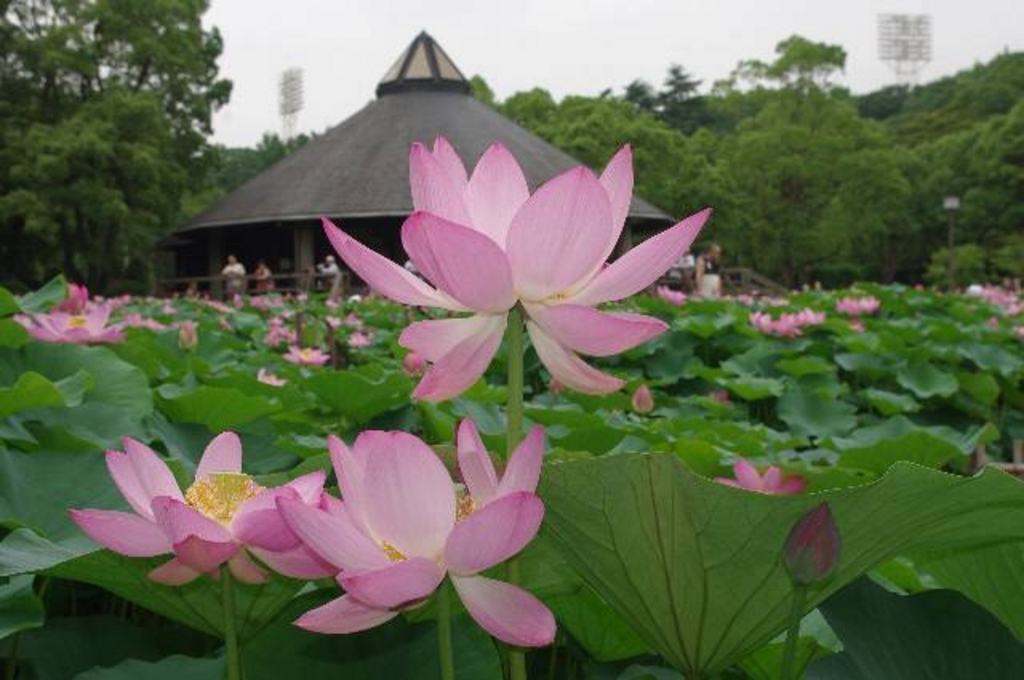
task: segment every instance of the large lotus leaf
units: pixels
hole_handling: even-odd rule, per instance
[[[844,652],[818,660],[809,667],[808,680],[970,680],[1016,678],[1024,667],[1024,646],[989,613],[954,591],[940,590],[906,596],[890,593],[867,579],[861,579],[830,598],[822,607],[824,615],[843,642]]]
[[[779,399],[777,406],[778,417],[788,424],[795,434],[820,438],[841,434],[849,431],[855,427],[857,423],[855,406],[838,399],[826,399],[816,392],[808,390],[797,390],[789,392]]]
[[[21,296],[17,301],[19,307],[26,312],[34,313],[46,311],[57,303],[67,299],[67,284],[63,276],[57,276],[39,289]]]
[[[824,375],[835,373],[836,369],[835,365],[826,359],[812,355],[792,358],[782,359],[776,363],[776,368],[794,377],[799,378],[808,375]]]
[[[973,479],[959,478],[906,463],[897,464],[881,479],[871,484],[796,497],[773,497],[724,486],[689,472],[675,457],[664,455],[621,455],[547,466],[541,488],[548,508],[546,528],[573,567],[626,621],[649,646],[682,671],[701,676],[722,670],[773,638],[785,627],[793,587],[778,557],[789,528],[807,510],[826,499],[831,505],[844,540],[842,560],[834,580],[808,598],[807,610],[866,571],[898,554],[924,553],[1024,540],[1024,484],[992,469]]]
[[[845,467],[868,470],[880,475],[897,461],[913,462],[930,468],[939,468],[951,460],[963,456],[960,448],[954,443],[922,428],[908,431],[899,436],[875,441],[858,446],[852,446],[844,448],[840,457],[840,464]]]
[[[34,577],[26,575],[10,578],[8,582],[0,585],[0,640],[12,634],[42,626],[44,619],[44,610],[42,602],[33,589]]]
[[[243,664],[247,680],[277,680],[294,677],[306,680],[379,680],[383,678],[400,678],[404,680],[434,680],[439,676],[437,626],[432,620],[409,624],[400,617],[380,627],[357,634],[333,636],[308,633],[290,623],[301,614],[342,593],[333,588],[301,596],[270,626],[244,647]],[[453,642],[456,677],[477,680],[502,680],[501,664],[495,643],[471,620],[465,615],[453,617]]]
[[[81,403],[74,408],[45,409],[32,411],[32,418],[51,428],[61,428],[83,440],[93,442],[96,447],[111,446],[124,434],[139,434],[141,419],[152,412],[153,400],[145,374],[134,366],[122,360],[108,348],[46,343],[31,343],[18,350],[0,349],[0,384],[13,384],[25,371],[33,371],[56,383],[85,372],[92,378],[85,383],[88,388]]]
[[[355,424],[364,423],[376,416],[408,404],[413,383],[401,371],[389,370],[378,364],[371,365],[337,372],[322,370],[305,382],[305,386],[320,398],[329,408],[347,418]]]
[[[916,565],[933,576],[942,586],[961,592],[997,616],[1020,640],[1024,641],[1024,544],[1010,543],[990,546],[968,551],[958,551],[938,555]]]
[[[1024,360],[997,346],[977,343],[971,343],[960,347],[958,351],[964,357],[969,359],[985,372],[994,372],[1008,378],[1020,372],[1024,364]]]
[[[117,664],[127,658],[134,657],[152,660],[158,659],[163,653],[160,638],[141,627],[131,625],[125,620],[109,616],[79,616],[75,617],[51,617],[44,627],[24,633],[19,638],[18,655],[23,677],[31,677],[40,680],[71,680],[80,673],[94,667]]]
[[[905,413],[913,413],[921,410],[921,405],[912,396],[874,388],[863,389],[859,394],[866,399],[870,406],[885,416],[890,416]]]
[[[11,348],[23,346],[29,341],[30,336],[21,324],[11,319],[0,319],[0,347],[6,347]]]
[[[5,288],[0,287],[0,317],[5,317],[16,313],[21,309],[16,298]]]
[[[177,655],[173,655],[152,662],[135,659],[128,659],[110,667],[104,668],[97,667],[74,676],[76,680],[208,680],[223,677],[225,664],[223,658],[200,658]]]
[[[31,453],[0,451],[0,525],[9,529],[24,528],[5,537],[0,543],[0,576],[37,571],[95,549],[95,545],[81,534],[66,512],[71,507],[128,508],[111,480],[99,450],[94,454],[72,454],[38,451]]]
[[[732,393],[746,401],[753,401],[781,395],[785,389],[785,384],[777,379],[745,376],[736,378],[728,378],[720,380],[721,384]]]
[[[928,361],[914,360],[899,369],[896,375],[897,382],[905,388],[910,390],[920,398],[928,398],[937,396],[948,397],[956,393],[959,386],[956,377],[952,374],[941,370]]]
[[[36,372],[29,371],[20,375],[16,383],[9,387],[0,388],[0,418],[5,418],[14,413],[30,409],[52,407],[65,407],[69,405],[65,394],[61,387]],[[75,383],[84,387],[86,380],[87,374],[81,373],[68,379],[68,385]],[[77,395],[80,401],[82,389],[76,389]]]
[[[47,574],[67,579],[93,584],[145,608],[211,635],[220,635],[222,630],[222,604],[220,585],[207,578],[201,578],[185,586],[172,587],[154,583],[147,578],[147,573],[160,564],[167,561],[171,556],[149,559],[132,559],[104,550],[99,550],[62,563],[48,570]],[[241,618],[238,623],[238,634],[244,640],[256,634],[278,616],[304,584],[296,581],[275,577],[262,586],[235,584],[236,612]]]
[[[219,432],[237,427],[274,413],[280,410],[280,404],[262,396],[247,394],[235,388],[224,388],[205,385],[190,388],[173,385],[164,385],[157,390],[161,410],[174,421],[203,424],[212,432]]]

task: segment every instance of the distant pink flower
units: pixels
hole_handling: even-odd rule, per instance
[[[285,326],[285,321],[279,317],[274,317],[269,320],[268,325],[268,330],[264,337],[264,343],[269,346],[275,347],[281,344],[287,344],[292,345],[297,343],[298,339],[296,331]]]
[[[199,340],[197,325],[194,320],[184,320],[179,323],[179,347],[184,350],[189,351],[195,350],[198,346]]]
[[[684,292],[674,290],[666,286],[658,286],[656,289],[657,297],[662,300],[676,306],[683,306],[687,300],[687,296]]]
[[[503,476],[499,478],[473,425],[465,420],[459,429],[458,458],[467,493],[459,498],[447,470],[433,450],[417,438],[404,432],[362,432],[350,448],[334,436],[328,439],[330,453],[344,501],[329,498],[319,509],[285,498],[277,504],[286,522],[311,550],[339,570],[337,580],[346,594],[301,616],[295,623],[304,629],[324,633],[351,633],[375,627],[426,601],[449,575],[468,612],[490,635],[516,646],[542,646],[552,643],[556,624],[550,611],[534,596],[518,587],[480,575],[514,556],[531,541],[540,527],[545,507],[535,493],[544,447],[543,432],[537,427],[513,453]]]
[[[357,314],[353,313],[349,313],[344,319],[344,324],[348,327],[352,329],[359,330],[363,329],[364,325],[362,320]]]
[[[319,471],[300,477],[284,486],[265,490],[242,472],[242,443],[235,433],[225,432],[211,440],[199,463],[192,485],[183,494],[169,468],[153,450],[129,437],[124,439],[125,452],[107,451],[106,460],[111,477],[135,513],[90,509],[69,511],[73,520],[92,540],[117,553],[131,557],[150,557],[174,553],[174,558],[148,573],[151,580],[173,586],[186,584],[205,574],[214,575],[219,566],[226,563],[234,577],[246,583],[266,582],[267,572],[251,559],[249,552],[279,572],[299,578],[321,578],[336,572],[307,549],[283,521],[276,509],[277,499],[288,499],[300,504],[318,505],[326,475]]]
[[[335,316],[329,315],[324,318],[326,323],[332,330],[336,330],[342,326],[342,320]]]
[[[162,314],[171,316],[176,315],[178,311],[176,307],[166,302],[161,308],[161,312]]]
[[[870,296],[858,298],[848,297],[838,300],[835,306],[837,311],[851,317],[856,317],[864,315],[872,315],[876,313],[880,307],[881,303],[877,298]]]
[[[41,314],[18,315],[14,318],[23,326],[32,337],[43,342],[60,343],[87,344],[120,343],[125,338],[121,325],[117,324],[108,325],[111,309],[110,305],[96,305],[81,314],[73,314],[57,311]]]
[[[223,314],[234,314],[236,310],[231,306],[219,301],[204,298],[199,301],[204,305]]]
[[[271,386],[278,387],[285,385],[288,381],[286,379],[280,378],[270,372],[264,368],[258,369],[257,380],[260,382]]]
[[[986,323],[989,328],[997,331],[1000,327],[1000,320],[998,316],[993,316],[988,319]]]
[[[51,311],[64,312],[71,315],[83,315],[89,304],[89,296],[87,287],[83,284],[69,283],[67,285],[67,297],[65,300],[53,307]]]
[[[644,414],[649,413],[655,408],[654,400],[651,392],[649,388],[646,384],[642,384],[637,388],[632,396],[631,402],[633,410],[638,413]]]
[[[863,322],[857,319],[849,321],[849,328],[853,331],[857,333],[861,333],[865,332],[865,327]]]
[[[707,394],[708,397],[723,404],[731,404],[731,398],[729,392],[726,390],[714,390]]]
[[[1013,329],[1013,332],[1019,339],[1024,340],[1024,326],[1018,326]]]
[[[226,332],[233,332],[233,328],[229,320],[224,317],[218,318],[218,326]]]
[[[754,328],[764,334],[791,338],[801,336],[804,328],[823,324],[827,318],[824,312],[815,312],[809,309],[804,309],[796,313],[785,313],[776,319],[764,312],[754,312],[750,314],[749,321]]]
[[[597,311],[596,305],[629,297],[653,283],[687,250],[709,216],[707,208],[637,246],[609,266],[605,265],[619,238],[629,210],[633,181],[631,150],[625,146],[610,162],[599,179],[585,168],[575,168],[547,182],[530,196],[523,172],[506,147],[495,143],[483,154],[471,177],[451,145],[439,136],[432,151],[417,142],[410,153],[410,180],[415,211],[402,226],[402,243],[416,269],[434,286],[361,244],[324,219],[326,234],[344,261],[376,291],[400,303],[470,313],[468,317],[421,321],[408,326],[398,341],[433,364],[414,392],[414,397],[436,401],[456,396],[480,379],[501,343],[509,310],[520,303],[527,314],[527,329],[541,362],[562,384],[583,393],[602,394],[619,390],[625,382],[588,366],[578,355],[609,356],[638,345],[668,328],[661,320],[635,314]]]
[[[549,382],[548,388],[551,393],[556,396],[560,395],[564,390],[564,385],[559,381],[556,378],[552,377]]]
[[[408,352],[403,360],[403,370],[410,376],[420,376],[426,371],[426,363],[424,359],[414,352]]]
[[[362,348],[370,346],[373,341],[373,336],[371,333],[357,332],[353,332],[349,337],[347,341],[348,346],[352,348]]]
[[[717,481],[723,484],[770,495],[795,495],[801,493],[806,485],[806,481],[798,476],[785,476],[780,469],[775,466],[769,466],[762,476],[754,466],[744,459],[741,459],[734,464],[734,478],[717,477]]]
[[[165,330],[168,326],[152,318],[143,317],[140,313],[134,312],[124,316],[120,322],[123,327],[132,328],[142,328],[153,331]]]
[[[317,366],[321,366],[330,361],[330,355],[317,348],[308,347],[306,348],[301,348],[296,345],[292,345],[283,357],[285,360],[295,364],[309,366],[313,365]]]
[[[325,301],[325,304],[328,308],[333,310],[339,308],[339,303],[337,299],[330,298]]]

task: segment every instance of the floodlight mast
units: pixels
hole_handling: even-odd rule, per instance
[[[295,135],[297,126],[298,116],[303,107],[303,72],[301,68],[293,67],[286,70],[281,74],[279,82],[279,113],[281,118],[282,134],[283,141],[287,141]]]
[[[916,84],[921,71],[932,59],[932,24],[930,15],[922,14],[878,14],[879,58],[892,68],[901,84],[910,85]]]

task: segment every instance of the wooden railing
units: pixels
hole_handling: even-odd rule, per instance
[[[749,268],[736,267],[721,269],[723,293],[734,294],[786,295],[790,292],[785,287]],[[680,289],[688,293],[696,291],[695,273],[693,269],[674,268],[659,280],[658,284]]]
[[[276,274],[262,281],[270,281],[272,285],[270,291],[259,290],[259,283],[254,275],[250,274],[245,277],[244,293],[249,294],[258,294],[264,292],[297,293],[315,291],[329,292],[334,284],[336,275],[304,272]],[[175,277],[162,279],[157,282],[157,295],[185,294],[191,291],[223,298],[227,290],[227,278],[221,275],[209,276]],[[344,295],[351,287],[350,272],[342,271],[339,276],[339,292]]]

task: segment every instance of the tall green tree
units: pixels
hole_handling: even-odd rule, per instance
[[[130,272],[133,276],[147,271],[154,243],[177,223],[183,193],[201,188],[213,160],[207,143],[213,110],[227,101],[232,86],[218,76],[217,59],[223,47],[218,31],[204,29],[200,21],[209,4],[202,0],[13,0],[0,5],[0,213],[4,238],[0,248],[0,264],[6,275],[31,285],[59,270],[99,289]]]

